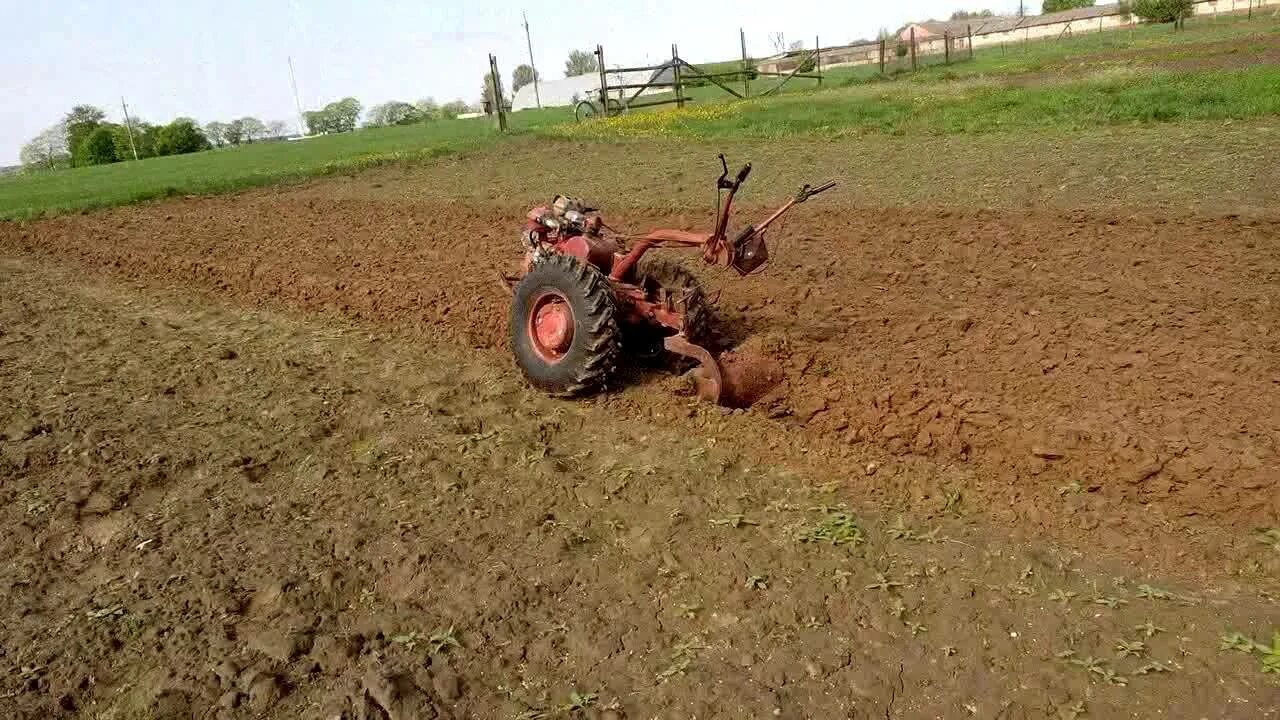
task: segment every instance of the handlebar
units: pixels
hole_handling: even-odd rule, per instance
[[[722,153],[717,156],[722,166],[722,172],[716,182],[718,190],[736,190],[746,179],[751,171],[751,165],[748,163],[741,168],[734,180],[728,180],[728,171],[727,162],[725,157]]]
[[[793,203],[801,203],[805,201],[809,198],[830,189],[836,185],[836,181],[829,181],[813,189],[807,184],[803,186],[793,199]]]

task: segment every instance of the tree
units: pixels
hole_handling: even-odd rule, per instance
[[[238,146],[245,141],[245,130],[243,126],[242,120],[234,120],[223,125],[223,139],[226,144]]]
[[[440,108],[440,117],[447,119],[451,119],[455,118],[460,114],[468,112],[470,108],[463,100],[456,100],[444,104]]]
[[[365,124],[368,127],[380,127],[412,124],[423,120],[422,115],[418,108],[412,104],[406,102],[393,100],[370,108]]]
[[[116,153],[115,130],[118,126],[103,123],[97,126],[81,141],[74,154],[75,164],[79,167],[114,163],[121,159]]]
[[[534,82],[535,78],[540,79],[537,75],[536,70],[531,66],[527,64],[521,64],[516,67],[513,72],[512,83],[512,93],[518,92],[521,88]]]
[[[279,120],[268,122],[266,134],[268,138],[278,139],[286,137],[289,133],[289,123]]]
[[[261,139],[266,133],[266,125],[260,120],[251,116],[238,119],[236,122],[239,123],[243,136],[243,142],[251,143],[256,139]]]
[[[308,135],[326,134],[328,126],[328,119],[324,110],[318,111],[308,111],[304,112],[303,117],[307,130]]]
[[[800,51],[804,49],[804,40],[798,40],[793,42],[788,45],[788,52],[796,52]]]
[[[1131,0],[1131,2],[1121,4],[1122,11],[1137,16],[1142,19],[1150,22],[1163,23],[1172,22],[1179,26],[1185,18],[1190,17],[1194,11],[1194,0]]]
[[[325,106],[324,111],[328,117],[329,132],[347,132],[355,129],[363,106],[354,98],[348,97]]]
[[[995,16],[992,10],[986,9],[974,11],[958,10],[953,12],[950,17],[951,21],[979,18],[986,18]],[[1092,0],[1088,0],[1088,4],[1093,4]],[[1045,0],[1047,4],[1053,0]],[[1076,0],[1082,2],[1087,0]]]
[[[785,34],[781,32],[773,32],[769,34],[769,40],[772,47],[776,54],[783,54],[787,49],[787,45],[785,39]]]
[[[144,148],[146,148],[146,157],[153,157],[158,155],[159,139],[163,126],[148,124],[139,127],[139,131],[135,136],[135,141],[139,143],[139,153],[141,157]]]
[[[145,131],[151,124],[141,121],[134,121],[131,129],[124,125],[110,125],[113,129],[113,138],[117,157],[121,160],[130,160],[134,158],[134,152],[136,148],[138,159],[154,156],[154,146],[145,143]]]
[[[599,71],[598,59],[594,52],[578,50],[571,50],[565,64],[565,71],[566,77],[570,77],[583,75]]]
[[[324,134],[354,131],[362,109],[361,104],[354,98],[349,97],[328,104],[318,111],[309,111],[304,113],[304,120],[308,129],[308,134]]]
[[[159,130],[156,145],[156,154],[161,155],[171,155],[184,154],[208,149],[212,146],[195,121],[189,118],[178,118]]]
[[[1095,5],[1096,0],[1043,0],[1042,9],[1042,13],[1053,13],[1077,8],[1088,7]]]
[[[89,105],[76,105],[64,116],[63,125],[66,131],[66,142],[68,150],[72,157],[73,164],[77,164],[77,149],[98,126],[102,124],[106,116],[102,109]]]
[[[428,97],[417,102],[415,105],[423,121],[425,121],[437,119],[440,115],[440,107],[434,98]]]
[[[43,131],[23,146],[20,151],[20,160],[23,165],[31,168],[52,169],[68,166],[72,160],[68,148],[66,127],[62,122]]]
[[[226,135],[228,128],[228,124],[217,121],[213,121],[206,124],[204,128],[204,132],[207,138],[214,147],[221,147],[229,142]]]

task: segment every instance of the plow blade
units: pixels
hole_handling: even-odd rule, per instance
[[[699,398],[729,408],[747,408],[779,384],[784,379],[780,364],[771,358],[755,354],[728,352],[717,358],[705,348],[691,343],[680,334],[664,339],[664,346],[669,351],[698,361],[699,367],[693,371],[693,378]]]

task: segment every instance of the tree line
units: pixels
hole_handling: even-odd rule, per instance
[[[128,160],[190,153],[228,145],[238,145],[264,139],[285,137],[288,132],[288,124],[281,121],[266,123],[250,116],[227,122],[211,122],[202,127],[192,118],[180,117],[162,126],[138,119],[126,124],[107,121],[105,110],[92,105],[75,105],[58,123],[40,133],[20,149],[20,160],[24,166],[33,169],[52,169],[107,164]]]
[[[385,127],[454,119],[462,114],[472,112],[476,109],[460,99],[441,104],[429,97],[414,103],[397,100],[390,101],[371,107],[366,117],[364,127]],[[342,115],[344,127],[348,116]],[[343,103],[354,98],[347,98]],[[327,109],[337,104],[331,104]]]

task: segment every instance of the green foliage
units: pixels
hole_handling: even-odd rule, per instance
[[[239,127],[243,142],[250,143],[265,136],[267,131],[266,125],[260,120],[251,116],[238,119],[232,122]]]
[[[393,163],[424,161],[459,151],[474,149],[500,141],[494,124],[471,120],[441,121],[331,135],[300,142],[276,142],[245,145],[233,152],[208,152],[91,167],[48,171],[0,181],[0,218],[19,219],[148,200],[177,194],[194,195],[228,192],[251,187],[291,182],[313,177]],[[572,120],[571,109],[559,108],[522,111],[511,116],[511,126],[518,131],[542,124]],[[161,131],[153,126],[152,135]]]
[[[229,142],[227,138],[227,134],[229,129],[228,124],[218,121],[214,121],[206,124],[204,130],[206,137],[214,147],[221,147]]]
[[[810,527],[803,529],[797,537],[798,542],[837,545],[852,544],[856,545],[862,543],[865,539],[862,531],[852,516],[844,512],[827,512],[821,521]]]
[[[120,158],[117,156],[115,142],[115,131],[118,126],[107,124],[100,124],[93,129],[78,145],[74,154],[76,166],[100,165],[117,162]]]
[[[395,125],[406,125],[420,122],[425,119],[421,110],[414,105],[406,102],[393,100],[376,106],[370,109],[365,123],[366,127],[383,127]]]
[[[454,119],[459,115],[470,111],[470,107],[466,103],[461,100],[456,100],[443,104],[439,109],[439,114],[442,119]]]
[[[429,97],[416,102],[415,105],[423,121],[434,120],[440,118],[440,106],[433,98]]]
[[[599,68],[597,56],[591,51],[575,50],[571,50],[565,64],[565,73],[566,77],[570,77],[582,75],[598,71]]]
[[[149,124],[142,122],[138,122],[133,124],[132,135],[132,144],[130,140],[130,129],[122,124],[113,126],[113,139],[116,157],[121,160],[134,160],[134,150],[136,147],[138,158],[149,157],[154,154],[154,147],[150,148],[151,152],[147,152],[148,148],[142,144],[142,130]]]
[[[105,119],[105,113],[102,109],[88,105],[76,105],[64,116],[63,123],[66,134],[66,145],[72,157],[73,164],[79,164],[79,148],[89,136]]]
[[[974,18],[985,18],[994,16],[993,10],[985,9],[974,11],[958,10],[953,12],[950,17],[952,21],[969,19]],[[1046,2],[1050,2],[1054,0],[1046,0]],[[1077,0],[1081,2],[1086,0]],[[1090,0],[1089,4],[1093,4]]]
[[[1097,0],[1043,0],[1042,13],[1053,13],[1078,8],[1095,6]]]
[[[899,39],[894,48],[894,53],[897,58],[904,58],[909,52],[909,46],[908,42]]]
[[[348,97],[341,100],[330,103],[318,111],[309,111],[304,114],[304,120],[308,128],[308,134],[327,134],[349,132],[355,129],[363,108],[359,101],[352,97]]]
[[[521,88],[534,82],[535,77],[537,77],[535,69],[531,66],[527,64],[521,64],[516,67],[513,72],[512,83],[512,93],[518,92]]]
[[[1194,0],[1130,0],[1121,4],[1124,10],[1148,22],[1162,23],[1177,22],[1193,15],[1194,11]]]
[[[209,149],[211,145],[201,129],[190,118],[179,118],[160,129],[157,137],[155,150],[157,155],[179,155]]]

